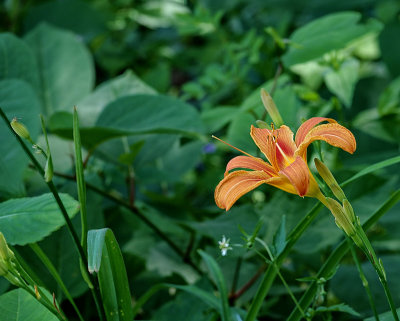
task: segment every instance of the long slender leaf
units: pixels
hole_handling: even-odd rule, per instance
[[[205,262],[215,281],[218,289],[220,293],[221,316],[223,321],[231,321],[232,319],[231,313],[229,308],[228,299],[228,295],[225,280],[223,276],[222,272],[217,263],[212,257],[203,251],[200,250],[199,253]]]
[[[103,304],[106,314],[107,321],[130,321],[134,318],[131,303],[131,297],[127,274],[121,251],[113,233],[110,229],[99,229],[97,230],[89,230],[88,235],[88,269],[91,273],[96,272],[98,277]]]
[[[384,168],[395,164],[400,162],[400,156],[396,156],[391,158],[377,163],[369,166],[365,168],[341,184],[341,186],[345,186],[351,182],[358,179],[359,178],[368,174]]]

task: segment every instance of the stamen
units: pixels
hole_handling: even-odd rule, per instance
[[[219,138],[213,135],[211,137],[218,140],[219,141],[223,143],[240,152],[250,157],[255,158],[255,157],[243,151],[242,150],[235,147]]]

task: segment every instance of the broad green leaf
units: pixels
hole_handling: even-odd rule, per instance
[[[42,23],[27,34],[25,40],[33,50],[40,69],[40,92],[45,114],[50,116],[54,111],[65,110],[70,110],[80,100],[90,92],[94,84],[94,68],[92,58],[88,50],[83,43],[79,41],[78,37],[70,32],[62,30],[45,23]]]
[[[38,99],[32,87],[27,82],[20,80],[14,79],[12,80],[4,80],[0,81],[0,105],[10,121],[15,117],[27,127],[32,138],[35,140],[39,131],[40,121],[38,116],[41,107]],[[23,175],[28,163],[28,159],[19,145],[14,135],[1,119],[0,132],[1,141],[0,148],[0,195],[15,196],[22,196],[26,193],[23,183]]]
[[[7,79],[18,79],[23,80],[30,84],[34,89],[36,91],[39,87],[39,75],[38,66],[33,52],[24,41],[9,33],[0,34],[0,80]]]
[[[329,90],[337,96],[343,102],[346,107],[350,107],[352,102],[355,86],[359,78],[358,74],[360,65],[357,59],[348,59],[347,61],[343,62],[340,66],[338,70],[329,67],[329,71],[324,74],[324,79],[327,86]]]
[[[128,70],[123,74],[99,85],[95,90],[95,91],[86,97],[77,104],[78,113],[83,127],[93,126],[95,124],[98,117],[105,107],[116,99],[124,96],[142,94],[150,94],[148,95],[156,94],[156,91],[141,80],[130,70]]]
[[[6,293],[0,296],[0,319],[10,321],[20,321],[24,320],[35,321],[56,321],[60,320],[40,303],[29,293],[22,289],[17,289]]]
[[[255,121],[254,116],[248,112],[240,112],[235,115],[228,129],[226,141],[230,144],[250,154],[256,155],[257,147],[251,138],[250,133],[250,127]],[[225,148],[234,151],[232,148],[226,146],[222,148]],[[260,102],[261,104],[261,97]]]
[[[316,59],[333,50],[339,50],[344,48],[353,41],[369,33],[378,33],[382,28],[382,24],[376,20],[370,20],[364,24],[360,24],[361,14],[356,12],[342,12],[331,14],[315,20],[298,29],[291,35],[290,39],[291,45],[288,51],[284,55],[282,59],[286,67]]]
[[[0,203],[0,230],[4,235],[8,243],[12,245],[24,245],[30,243],[38,242],[65,224],[65,222],[57,203],[54,199],[52,194],[49,193],[36,197],[13,199]],[[60,194],[61,199],[71,219],[77,213],[79,208],[78,203],[73,198],[66,194]]]
[[[113,233],[110,229],[89,230],[88,234],[88,269],[90,273],[96,272],[98,277],[103,304],[108,321],[121,321],[133,319],[133,313],[131,303],[131,298],[128,279],[123,258],[118,244]]]
[[[147,95],[140,95],[124,96],[108,104],[100,115],[94,127],[81,127],[80,131],[83,146],[89,149],[93,148],[99,144],[113,138],[132,135],[153,134],[177,134],[192,137],[199,138],[204,130],[199,113],[191,106],[177,99],[165,96]],[[72,138],[72,114],[65,112],[54,114],[49,125],[52,132],[66,138]]]
[[[220,299],[221,313],[221,317],[223,321],[231,321],[232,317],[228,302],[228,293],[226,288],[226,284],[222,272],[217,263],[211,256],[204,252],[205,251],[200,250],[199,253],[205,262],[216,284],[219,291]]]
[[[239,110],[238,107],[230,107],[226,106],[222,107],[223,106],[204,111],[201,115],[201,118],[206,126],[207,132],[212,133],[220,129],[231,121]]]
[[[187,134],[196,136],[204,130],[199,113],[191,106],[173,97],[148,95],[141,94],[141,95],[128,96],[120,98],[107,105],[97,120],[96,126],[121,131],[127,131],[133,134],[152,133],[176,133]]]

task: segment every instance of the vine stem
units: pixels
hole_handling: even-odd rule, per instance
[[[85,266],[88,264],[87,257],[82,247],[78,236],[69,217],[65,207],[58,193],[57,189],[51,180],[46,183],[52,194],[54,198],[57,203],[63,217],[66,223],[67,228],[69,232],[80,257]],[[42,177],[44,177],[44,169],[20,137],[15,133],[10,124],[10,122],[2,108],[0,108],[0,115],[8,127],[10,131],[15,137],[22,148],[32,162],[35,167]],[[101,321],[106,320],[105,313],[100,303],[101,301],[101,297],[98,285],[91,289],[98,312]],[[91,280],[92,284],[96,284],[96,279],[92,275],[88,274],[88,275]]]

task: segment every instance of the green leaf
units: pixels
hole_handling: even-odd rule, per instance
[[[0,230],[4,235],[8,243],[12,245],[23,245],[38,242],[65,224],[64,219],[52,194],[49,193],[36,197],[13,199],[0,203]],[[71,219],[77,213],[79,208],[78,203],[73,198],[66,194],[60,194],[61,199]]]
[[[360,63],[355,59],[348,59],[347,61],[343,62],[340,66],[338,70],[332,69],[334,68],[329,68],[329,71],[324,74],[324,79],[327,86],[330,91],[338,96],[339,99],[343,102],[346,107],[350,107],[353,97],[355,86],[359,78],[358,74],[359,72]]]
[[[286,217],[284,214],[282,217],[281,223],[278,229],[276,234],[274,236],[274,243],[273,241],[274,247],[274,256],[277,256],[282,252],[286,245]]]
[[[96,124],[99,127],[121,131],[127,131],[133,134],[152,133],[179,133],[189,135],[196,136],[204,130],[199,113],[191,106],[173,97],[163,96],[143,95],[126,96],[118,99],[107,105],[99,117]]]
[[[239,107],[234,107],[223,106],[204,111],[201,115],[201,118],[205,125],[207,130],[207,132],[211,133],[216,131],[220,129],[224,126],[229,123],[239,110]]]
[[[360,24],[361,14],[357,12],[341,12],[328,15],[321,18],[317,19],[298,29],[291,35],[290,39],[291,45],[289,49],[285,54],[282,59],[285,66],[289,67],[293,65],[316,59],[333,50],[339,50],[344,48],[353,41],[371,32],[379,32],[382,28],[382,24],[376,20],[370,20],[364,24]]]
[[[216,284],[220,294],[220,302],[221,310],[220,308],[221,313],[222,321],[228,321],[232,320],[232,317],[228,302],[228,293],[226,288],[226,284],[222,272],[217,263],[212,257],[203,251],[199,249],[199,253],[205,262]]]
[[[378,108],[379,115],[383,116],[389,114],[394,113],[399,110],[400,106],[400,77],[398,77],[390,83],[390,85],[386,88],[382,94],[379,99]]]
[[[351,314],[351,315],[359,317],[360,315],[359,313],[349,306],[343,303],[341,304],[339,304],[326,307],[324,306],[318,307],[315,311],[316,313],[331,312],[341,312]]]
[[[36,139],[40,127],[39,117],[37,117],[41,109],[39,101],[32,87],[27,82],[20,80],[15,79],[0,81],[0,105],[10,120],[15,117],[27,127],[33,140]],[[0,125],[0,135],[1,139],[0,150],[0,193],[9,196],[22,196],[26,193],[23,183],[23,175],[28,163],[28,159],[18,144],[16,139],[4,123]]]
[[[400,156],[396,156],[389,159],[380,162],[369,166],[360,171],[356,174],[341,184],[340,184],[342,187],[347,185],[348,184],[361,177],[368,174],[392,165],[396,164],[400,162]]]
[[[124,96],[108,104],[104,110],[100,115],[95,127],[80,127],[82,144],[90,150],[99,144],[113,138],[130,135],[151,134],[178,134],[191,137],[199,138],[204,129],[198,112],[191,106],[177,99],[165,96],[145,95],[135,95],[131,96]],[[54,114],[50,121],[50,128],[52,132],[66,138],[72,138],[72,115],[65,112]]]
[[[25,320],[34,321],[58,321],[58,318],[47,309],[40,303],[31,295],[24,290],[20,289],[16,289],[6,293],[0,296],[0,320],[15,321]]]
[[[133,319],[133,313],[131,303],[131,298],[127,274],[121,251],[113,233],[110,229],[89,230],[88,235],[88,269],[90,273],[97,272],[104,307],[108,321],[121,321]]]
[[[155,95],[156,91],[145,83],[134,74],[131,70],[127,70],[121,75],[105,82],[99,85],[94,92],[87,96],[77,104],[78,113],[81,121],[81,125],[85,127],[92,126],[96,123],[97,118],[107,105],[119,98],[124,96],[142,94]]]
[[[37,91],[39,87],[39,75],[38,66],[33,52],[26,43],[10,33],[0,34],[0,80],[5,79],[18,79],[23,80],[30,84]]]
[[[42,23],[27,34],[25,39],[34,52],[39,66],[40,78],[40,91],[45,115],[51,115],[54,111],[61,110],[70,110],[75,104],[89,93],[93,87],[94,83],[94,68],[92,58],[88,50],[78,39],[74,34],[54,27],[46,23]]]

